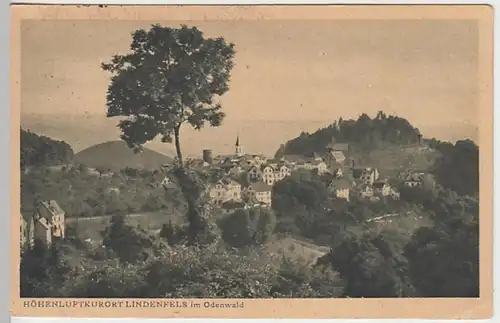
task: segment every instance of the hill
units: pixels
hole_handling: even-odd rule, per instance
[[[282,145],[275,155],[276,159],[286,155],[297,155],[310,156],[326,153],[326,147],[333,142],[340,142],[349,144],[349,149],[345,153],[347,157],[354,161],[356,165],[371,165],[377,167],[384,176],[392,174],[402,169],[407,168],[429,169],[440,155],[433,149],[428,147],[422,137],[420,130],[415,127],[406,119],[379,112],[373,119],[364,113],[356,120],[352,119],[346,120],[340,118],[327,127],[319,129],[313,133],[304,133]]]
[[[136,153],[128,147],[126,143],[122,141],[110,141],[92,146],[75,154],[75,161],[90,167],[98,168],[96,167],[106,168],[112,170],[118,170],[126,168],[147,169],[154,169],[164,164],[168,164],[172,162],[172,158],[147,148],[143,148],[143,152]]]
[[[72,147],[64,141],[57,141],[45,136],[39,135],[28,130],[21,129],[20,136],[20,165],[23,170],[29,167],[50,166],[59,165],[65,163],[69,163],[72,161],[74,154]]]

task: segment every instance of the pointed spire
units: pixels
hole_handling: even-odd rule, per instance
[[[239,146],[239,134],[238,132],[236,142],[236,146]]]

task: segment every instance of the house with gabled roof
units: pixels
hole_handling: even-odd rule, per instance
[[[339,178],[344,176],[344,168],[342,166],[339,166],[332,168],[331,173],[334,177]]]
[[[267,162],[267,158],[264,155],[260,154],[255,154],[250,156],[252,157],[254,163],[257,165],[261,165]]]
[[[350,197],[351,183],[347,180],[343,178],[338,178],[340,179],[335,179],[330,183],[327,190],[337,198],[344,199],[348,201],[349,201]]]
[[[372,186],[373,187],[374,195],[383,197],[390,196],[392,192],[392,189],[390,185],[385,181],[375,181]]]
[[[34,224],[33,217],[31,214],[29,215],[25,213],[20,213],[20,240],[21,248],[27,245],[31,246],[33,243],[35,238],[34,235]]]
[[[268,165],[262,165],[261,167],[262,175],[263,173],[262,178],[263,182],[267,184],[268,185],[272,185],[274,184],[276,180],[275,176],[276,168],[274,165],[266,164]]]
[[[360,197],[369,199],[373,197],[374,196],[374,192],[372,187],[371,186],[366,184],[362,184],[359,188],[359,195]]]
[[[290,176],[292,171],[290,167],[289,167],[283,162],[276,167],[275,172],[275,180],[278,181],[282,180],[288,176]]]
[[[311,162],[313,169],[316,169],[318,173],[319,174],[323,174],[327,172],[328,170],[327,164],[322,160],[318,160],[316,159]]]
[[[240,201],[228,200],[230,201],[223,202],[221,205],[222,212],[226,214],[231,213],[239,209],[244,209],[246,205],[244,202]]]
[[[371,186],[374,182],[378,180],[380,175],[378,169],[373,167],[357,167],[351,169],[352,175],[355,181],[361,183],[359,184],[363,183]]]
[[[59,239],[63,239],[65,236],[65,213],[55,200],[49,200],[45,201],[41,201],[37,204],[35,212],[31,214],[27,213],[21,215],[21,242],[27,244],[32,245],[35,240],[38,240],[46,244],[51,244],[54,238]]]
[[[349,145],[350,144],[346,143],[337,142],[332,145],[331,148],[334,151],[338,151],[347,152],[349,149]]]
[[[241,199],[241,184],[234,180],[230,178],[224,178],[222,179],[210,184],[208,190],[208,194],[211,201],[218,205],[220,205],[224,202],[231,200],[240,201]]]
[[[261,181],[263,177],[263,173],[261,169],[261,166],[254,165],[248,169],[247,174],[248,181],[251,182]]]
[[[305,162],[305,157],[300,155],[299,155],[287,154],[289,155],[284,155],[283,158],[284,161],[292,164],[303,163]]]
[[[324,158],[325,163],[326,163],[329,168],[332,168],[339,164],[343,165],[346,159],[345,154],[341,151],[331,151],[327,152]]]
[[[421,187],[423,184],[425,173],[421,172],[409,172],[406,176],[403,182],[405,186],[412,187]]]
[[[270,205],[272,201],[272,186],[270,185],[265,184],[265,183],[258,182],[256,183],[252,183],[246,188],[245,193],[246,196],[248,200],[254,200],[258,201],[258,202],[266,205]]]

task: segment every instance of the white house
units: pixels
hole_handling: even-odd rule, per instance
[[[392,194],[392,189],[390,185],[384,181],[377,181],[373,183],[373,190],[375,195],[384,197],[389,196]]]
[[[336,179],[332,181],[328,187],[328,189],[335,197],[349,201],[350,197],[350,192],[351,186],[349,182],[345,179],[341,178],[340,179]]]
[[[311,166],[311,168],[317,170],[318,174],[323,174],[327,172],[328,171],[328,167],[326,163],[324,161],[315,159],[310,162]]]
[[[376,181],[379,179],[379,174],[378,169],[371,167],[360,167],[352,169],[352,173],[354,178],[357,182],[363,183],[371,186]]]
[[[263,165],[262,168],[262,179],[265,184],[273,186],[272,185],[275,183],[276,179],[275,175],[276,169],[270,165]]]
[[[407,175],[403,182],[405,186],[412,187],[420,187],[423,185],[423,181],[425,174],[423,173],[412,172]]]
[[[42,201],[38,203],[36,211],[32,215],[26,214],[22,214],[20,219],[21,221],[21,243],[26,244],[33,244],[34,240],[39,240],[47,244],[51,244],[54,238],[58,238],[61,239],[65,237],[65,213],[55,200],[49,200],[47,201]]]
[[[286,177],[291,175],[291,168],[284,164],[280,164],[282,165],[279,165],[277,169],[276,168],[275,177],[276,181],[278,181],[282,180]]]
[[[249,200],[253,199],[261,203],[266,205],[270,205],[272,201],[272,186],[268,185],[264,183],[252,183],[247,189],[246,194]]]
[[[220,205],[225,202],[232,200],[237,201],[241,200],[241,185],[233,180],[225,179],[224,180],[220,180],[210,185],[208,193],[211,201],[216,205]]]
[[[333,168],[332,173],[333,176],[337,178],[343,177],[344,173],[344,171],[342,167],[335,167],[337,168]]]
[[[360,196],[363,198],[371,198],[374,196],[374,192],[372,187],[368,185],[364,184],[366,185],[362,185],[359,191]]]

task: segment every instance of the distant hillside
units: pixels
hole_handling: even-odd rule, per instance
[[[157,168],[161,165],[171,163],[174,159],[147,148],[144,148],[141,153],[134,153],[134,151],[128,147],[126,143],[122,141],[109,141],[95,145],[81,151],[75,155],[75,161],[90,167],[103,167],[113,170],[117,170],[127,168],[141,168],[150,169]]]
[[[349,144],[349,149],[346,157],[351,158],[358,165],[371,165],[379,168],[383,176],[390,175],[404,168],[410,168],[429,169],[440,155],[435,150],[420,146],[422,136],[421,132],[406,119],[379,112],[373,119],[364,113],[356,120],[351,119],[347,120],[340,119],[332,124],[324,128],[319,129],[313,133],[304,133],[282,145],[276,153],[277,158],[290,154],[295,155],[311,156],[315,154],[325,154],[327,145],[335,141]]]
[[[57,141],[45,136],[39,135],[28,130],[21,129],[20,136],[20,156],[21,158],[20,165],[23,170],[27,167],[52,166],[71,162],[73,158],[74,154],[72,147],[63,141]]]
[[[327,145],[333,141],[348,143],[362,149],[371,150],[389,144],[406,145],[418,143],[421,135],[420,131],[409,123],[406,119],[379,112],[376,117],[372,119],[366,114],[362,114],[357,120],[351,119],[345,120],[340,118],[332,124],[324,128],[316,130],[313,134],[302,132],[300,136],[289,141],[280,148],[276,154],[276,157],[286,154],[294,154],[310,156],[314,153],[325,153]]]

